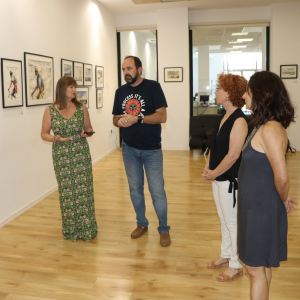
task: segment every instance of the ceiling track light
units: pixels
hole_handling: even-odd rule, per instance
[[[238,33],[232,33],[232,36],[247,35],[248,35],[248,32],[242,32]]]

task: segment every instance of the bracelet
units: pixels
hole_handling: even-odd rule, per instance
[[[55,142],[55,136],[53,136],[52,139],[53,142]]]

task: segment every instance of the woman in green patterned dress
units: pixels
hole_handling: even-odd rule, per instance
[[[43,119],[41,136],[44,141],[53,142],[52,152],[54,168],[58,185],[59,194],[62,219],[62,230],[64,238],[74,241],[81,239],[85,241],[89,241],[97,235],[97,225],[95,216],[92,167],[92,163],[88,143],[86,139],[88,136],[83,132],[93,132],[88,111],[85,105],[81,103],[77,100],[76,88],[77,84],[74,78],[70,76],[64,76],[57,81],[55,102],[46,108]],[[52,128],[54,135],[49,134]]]

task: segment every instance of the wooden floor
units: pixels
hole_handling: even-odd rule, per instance
[[[123,165],[121,151],[118,150],[94,166],[94,181],[96,212],[99,229],[98,236],[90,243],[79,241],[75,243],[62,239],[61,228],[61,220],[58,196],[57,191],[0,230],[0,300],[52,300],[57,299],[88,300],[92,299],[141,300],[157,300],[170,299],[183,300],[206,299],[222,300],[250,299],[249,292],[250,284],[248,274],[230,283],[220,283],[215,280],[221,270],[207,270],[206,263],[219,257],[220,241],[220,226],[212,196],[211,185],[200,178],[205,162],[204,157],[196,151],[164,151],[164,169],[165,183],[169,206],[169,221],[172,244],[166,248],[159,247],[158,223],[148,191],[146,193],[147,213],[150,223],[149,232],[137,240],[132,240],[129,235],[136,225],[134,212],[129,196],[128,184]],[[288,261],[281,264],[281,268],[274,270],[270,300],[300,300],[300,207],[293,214],[289,215]],[[300,201],[300,153],[288,154],[287,162],[291,180],[291,195]]]

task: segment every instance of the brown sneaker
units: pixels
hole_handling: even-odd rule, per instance
[[[160,243],[162,247],[166,247],[170,245],[171,243],[171,241],[169,233],[165,232],[167,233],[164,233],[160,234]]]
[[[146,232],[148,231],[148,227],[143,227],[139,225],[138,225],[136,229],[131,233],[131,237],[132,239],[136,239],[140,237]]]

